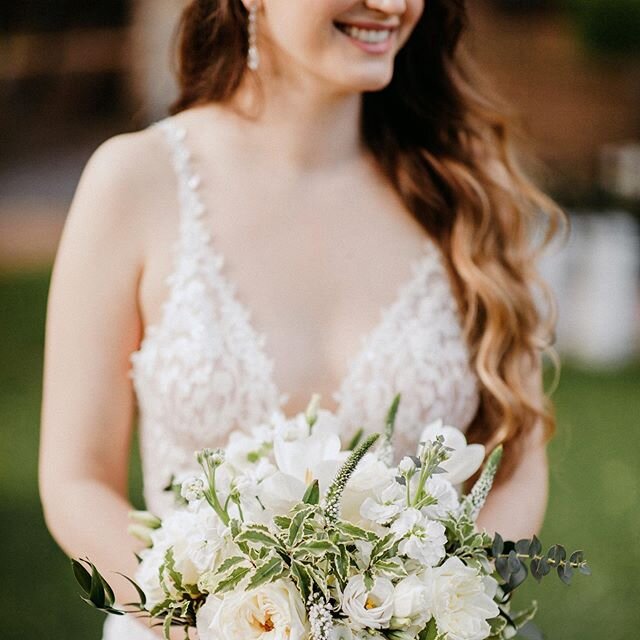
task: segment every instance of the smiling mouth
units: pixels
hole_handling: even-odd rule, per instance
[[[364,44],[372,44],[372,45],[385,43],[390,39],[395,30],[394,28],[386,28],[382,27],[373,29],[371,28],[361,28],[344,23],[334,22],[333,24],[338,30],[352,38]]]

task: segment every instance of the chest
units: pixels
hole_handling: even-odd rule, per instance
[[[171,257],[198,262],[198,274],[191,283],[198,281],[211,305],[209,318],[204,321],[203,333],[213,342],[219,329],[215,314],[224,311],[228,323],[243,326],[242,315],[250,314],[249,328],[265,338],[264,352],[273,361],[273,382],[288,394],[288,412],[304,409],[312,391],[322,394],[325,408],[336,409],[335,395],[362,349],[363,340],[379,329],[383,313],[394,305],[413,277],[415,266],[425,255],[426,234],[383,182],[366,176],[333,174],[322,179],[292,182],[284,178],[268,181],[264,173],[248,181],[197,174],[197,194],[204,209],[191,233],[191,247],[174,245],[181,232],[180,209],[185,204],[167,188],[167,209],[160,224],[150,226],[148,256],[140,286],[140,303],[145,327],[161,324],[163,303],[173,295],[166,284],[177,268]],[[223,258],[223,268],[207,272],[205,264]],[[215,285],[221,280],[234,291],[231,297]],[[428,248],[434,258],[438,248],[431,242]]]

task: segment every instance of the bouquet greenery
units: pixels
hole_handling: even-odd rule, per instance
[[[580,550],[568,557],[564,547],[555,544],[545,554],[537,537],[511,542],[478,530],[475,521],[487,498],[503,453],[500,446],[491,452],[470,494],[462,495],[462,483],[477,472],[486,456],[483,445],[468,444],[462,432],[439,421],[425,426],[417,452],[393,464],[393,434],[399,395],[389,409],[383,433],[357,437],[343,451],[334,414],[318,409],[318,396],[314,396],[305,414],[233,434],[226,449],[197,451],[200,473],[172,481],[178,504],[162,521],[147,512],[135,512],[131,531],[146,541],[134,582],[140,601],[119,607],[110,586],[90,560],[72,560],[75,576],[85,592],[85,600],[102,611],[117,615],[131,613],[149,617],[154,624],[163,624],[166,638],[172,625],[197,628],[200,640],[473,640],[513,638],[526,624],[531,633],[536,603],[519,612],[511,609],[512,594],[529,574],[538,580],[553,570],[567,584],[575,571],[590,573]]]

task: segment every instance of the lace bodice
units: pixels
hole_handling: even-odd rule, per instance
[[[199,193],[202,178],[194,170],[184,128],[171,115],[153,124],[163,131],[178,179],[180,211],[180,231],[173,248],[173,267],[167,279],[168,292],[159,322],[146,327],[139,349],[131,353],[131,375],[137,396],[145,492],[148,508],[162,515],[172,500],[163,490],[173,474],[195,468],[194,450],[207,446],[223,445],[230,430],[259,424],[284,406],[289,396],[278,389],[273,378],[273,363],[267,354],[265,336],[254,329],[249,310],[237,299],[235,286],[225,274],[225,263],[204,223],[205,207]],[[371,430],[382,427],[386,411],[397,391],[403,394],[396,422],[399,445],[414,448],[419,431],[426,422],[440,417],[464,430],[476,412],[478,397],[476,380],[462,336],[455,302],[438,246],[428,238],[420,255],[412,265],[412,277],[401,287],[393,304],[381,311],[378,326],[361,340],[361,349],[351,362],[346,376],[333,396],[345,437],[361,426]]]

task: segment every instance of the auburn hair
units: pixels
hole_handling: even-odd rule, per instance
[[[527,177],[515,161],[512,145],[514,121],[508,110],[485,85],[460,42],[468,22],[464,0],[429,0],[413,32],[396,57],[393,78],[382,90],[362,93],[361,137],[413,216],[443,250],[461,314],[465,336],[480,388],[480,406],[466,433],[469,440],[492,447],[502,442],[505,454],[496,483],[504,482],[513,472],[521,456],[526,436],[541,422],[544,440],[551,438],[556,428],[553,404],[542,386],[542,354],[549,353],[558,373],[559,364],[554,349],[556,309],[552,295],[536,269],[536,259],[567,219],[562,210]],[[240,0],[194,0],[184,8],[177,30],[177,74],[180,93],[169,109],[171,115],[198,104],[230,101],[246,74],[247,40],[247,11]]]

